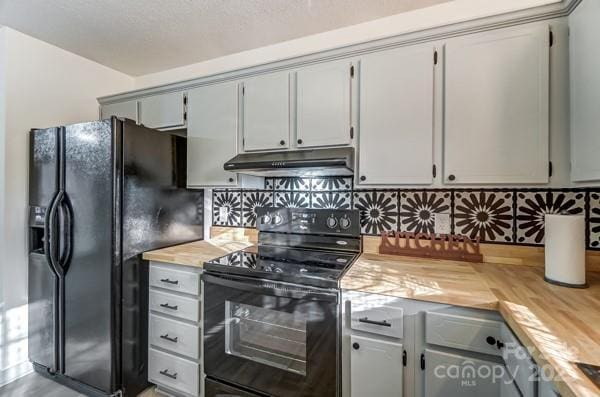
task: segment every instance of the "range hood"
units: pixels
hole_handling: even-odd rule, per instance
[[[354,148],[331,148],[329,149],[299,150],[280,152],[247,153],[239,154],[224,164],[224,170],[258,176],[344,176],[353,175],[354,161]]]

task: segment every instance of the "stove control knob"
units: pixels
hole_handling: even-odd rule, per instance
[[[272,219],[272,223],[275,225],[277,225],[281,224],[282,220],[282,219],[281,215],[277,214],[275,214]]]
[[[263,224],[267,224],[271,223],[271,215],[269,214],[265,214],[262,218],[262,222]]]
[[[326,224],[328,228],[333,229],[338,225],[338,222],[336,218],[332,215],[328,217],[326,221]]]
[[[339,219],[339,221],[340,227],[343,229],[347,229],[351,226],[351,222],[349,218],[346,216],[344,216]]]

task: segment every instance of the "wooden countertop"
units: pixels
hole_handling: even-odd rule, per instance
[[[365,253],[355,263],[342,280],[342,288],[392,296],[476,308],[498,310],[524,345],[533,348],[531,352],[537,363],[547,371],[554,371],[561,378],[555,384],[562,396],[598,397],[600,391],[573,363],[584,362],[600,366],[600,273],[588,272],[587,277],[589,289],[574,289],[557,286],[543,282],[543,267],[485,263],[474,264],[462,262],[402,257]]]
[[[149,260],[189,266],[202,267],[204,262],[251,246],[255,243],[248,241],[237,241],[224,238],[216,238],[214,239],[197,241],[147,252],[143,254],[143,259]]]

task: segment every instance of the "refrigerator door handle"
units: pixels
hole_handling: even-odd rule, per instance
[[[72,254],[72,240],[73,236],[72,232],[73,228],[73,218],[72,209],[66,194],[63,194],[59,204],[61,209],[64,210],[64,224],[65,230],[60,234],[64,239],[64,249],[60,256],[59,265],[64,275],[66,273],[69,265]]]
[[[45,241],[45,252],[48,263],[52,271],[55,275],[60,276],[60,270],[58,267],[58,261],[56,257],[57,241],[55,241],[56,237],[54,234],[54,226],[56,223],[56,216],[59,203],[64,193],[59,191],[55,195],[51,201],[46,214],[45,225],[46,232]]]

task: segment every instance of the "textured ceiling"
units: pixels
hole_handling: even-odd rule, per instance
[[[160,71],[312,34],[326,31],[448,1],[444,0],[0,0],[0,23],[29,35],[134,76]]]

